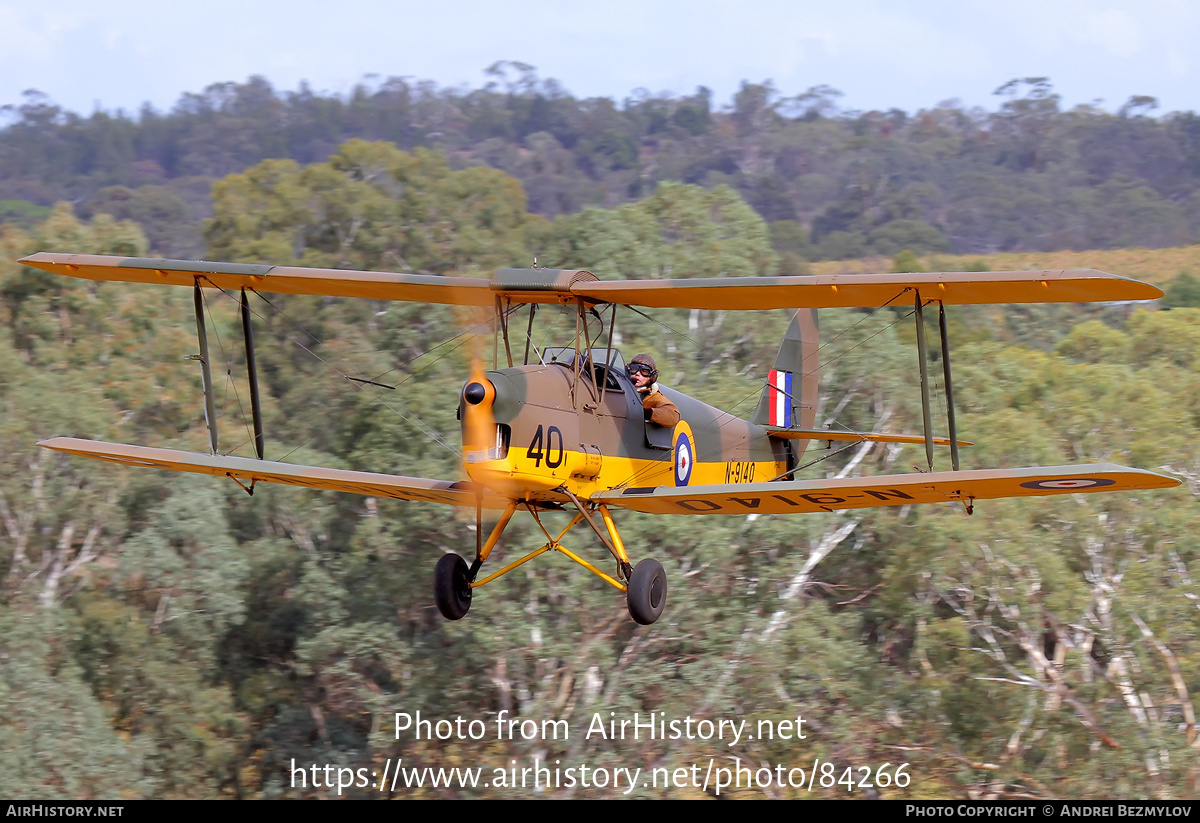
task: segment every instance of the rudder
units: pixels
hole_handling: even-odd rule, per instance
[[[818,377],[819,367],[817,353],[819,338],[816,309],[800,308],[794,315],[779,349],[751,422],[766,427],[810,429],[814,427],[818,394]]]

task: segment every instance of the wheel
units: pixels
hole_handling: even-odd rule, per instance
[[[643,625],[653,624],[661,615],[666,604],[667,582],[665,572],[662,565],[657,560],[647,558],[638,563],[630,577],[627,593],[627,603],[630,614],[634,621]]]
[[[472,591],[469,585],[469,566],[463,558],[456,554],[446,554],[437,563],[434,576],[434,595],[437,606],[442,615],[449,620],[458,620],[466,615],[471,605]]]

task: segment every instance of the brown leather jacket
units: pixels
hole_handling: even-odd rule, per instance
[[[647,387],[643,394],[643,408],[651,411],[650,421],[659,425],[672,429],[680,420],[680,413],[676,405],[664,396],[658,389],[658,384],[654,383]]]

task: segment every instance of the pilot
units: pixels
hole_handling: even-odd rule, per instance
[[[680,413],[676,405],[662,394],[656,381],[658,374],[654,360],[650,355],[642,353],[632,358],[627,367],[627,373],[643,401],[644,416],[647,421],[669,428],[673,427],[680,421]]]

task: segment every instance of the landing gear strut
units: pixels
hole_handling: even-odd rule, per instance
[[[608,509],[602,505],[591,508],[564,489],[578,509],[578,513],[555,538],[543,525],[537,509],[528,504],[523,504],[548,539],[545,545],[482,579],[475,578],[516,509],[519,501],[511,501],[486,541],[477,551],[475,561],[470,564],[457,554],[445,554],[438,562],[434,576],[435,601],[441,614],[449,620],[458,620],[465,616],[470,608],[473,590],[490,582],[542,554],[552,550],[562,553],[626,594],[628,610],[633,620],[642,625],[650,625],[660,617],[665,607],[667,588],[666,576],[662,564],[652,559],[644,559],[636,567],[632,566]],[[581,522],[586,522],[601,539],[616,561],[618,568],[616,579],[566,548],[560,542],[570,529]],[[597,511],[603,519],[603,530],[593,517]]]

